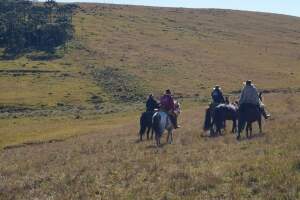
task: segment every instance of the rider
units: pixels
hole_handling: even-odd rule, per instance
[[[257,90],[254,84],[253,85],[251,80],[247,80],[244,87],[241,92],[239,103],[240,106],[242,106],[242,104],[252,104],[257,105],[260,109],[261,112],[265,119],[268,119],[270,116],[270,114],[267,114],[264,108],[264,104],[262,102],[260,98]]]
[[[216,85],[211,94],[212,100],[213,100],[213,104],[216,104],[214,105],[218,104],[225,103],[225,100],[221,89],[219,85]]]
[[[153,94],[150,94],[147,100],[146,105],[146,112],[155,112],[153,111],[157,108],[159,108],[159,104],[158,103],[154,98]]]
[[[168,88],[165,92],[165,94],[161,97],[160,102],[161,108],[167,112],[169,114],[171,122],[173,123],[175,129],[180,127],[177,122],[177,116],[175,112],[174,112],[176,108],[174,103],[174,99],[173,98],[170,90]]]

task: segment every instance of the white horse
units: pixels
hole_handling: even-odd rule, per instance
[[[160,110],[154,114],[152,119],[153,123],[153,129],[155,133],[155,138],[157,146],[161,145],[160,144],[160,139],[165,130],[169,131],[168,132],[167,141],[167,143],[171,144],[173,141],[173,131],[174,127],[173,123],[172,123],[169,115],[167,112]],[[176,108],[174,112],[178,115],[177,116],[180,114],[180,105],[178,101],[174,101],[175,105]]]

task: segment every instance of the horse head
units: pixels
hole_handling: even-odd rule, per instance
[[[173,111],[177,114],[180,114],[181,112],[181,104],[178,102],[180,101],[174,100],[175,110]]]

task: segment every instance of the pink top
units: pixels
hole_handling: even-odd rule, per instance
[[[171,95],[168,95],[167,94],[163,95],[160,99],[160,101],[161,107],[169,111],[170,110],[174,111],[175,110],[175,106],[174,101]]]

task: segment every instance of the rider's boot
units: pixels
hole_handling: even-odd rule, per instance
[[[170,116],[171,121],[173,124],[175,129],[180,128],[180,127],[177,122],[177,116],[171,115]]]

